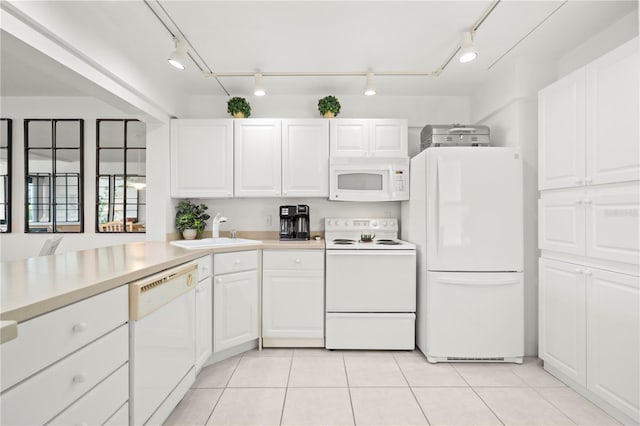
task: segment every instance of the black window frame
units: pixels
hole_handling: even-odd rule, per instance
[[[24,185],[25,205],[24,220],[24,233],[29,234],[47,232],[45,233],[79,234],[84,233],[84,147],[85,143],[84,124],[84,119],[76,118],[48,119],[50,118],[24,119]],[[55,182],[57,177],[56,168],[56,156],[57,150],[68,150],[73,149],[79,150],[79,159],[80,157],[78,184],[78,207],[79,231],[62,231],[57,229],[57,206],[56,187]],[[32,149],[50,149],[52,165],[49,184],[50,186],[49,202],[51,230],[46,232],[38,229],[39,228],[30,229],[29,218],[29,180],[35,173],[30,173],[29,166],[29,151]],[[79,122],[79,145],[77,148],[67,147],[62,147],[58,148],[56,144],[56,125],[61,122]],[[35,147],[29,147],[29,122],[51,122],[51,148]]]
[[[0,208],[4,209],[6,222],[6,231],[0,231],[1,234],[10,233],[12,232],[12,228],[11,213],[12,209],[11,205],[12,191],[12,148],[13,126],[13,120],[8,118],[0,118],[0,121],[7,121],[7,175],[0,175],[3,176],[4,193],[5,199],[3,204],[0,203]]]
[[[147,146],[145,137],[145,147],[128,147],[128,124],[131,122],[141,122],[141,120],[135,119],[119,119],[111,118],[109,119],[96,119],[96,150],[95,199],[95,232],[98,234],[146,234],[146,225],[142,231],[129,231],[127,228],[127,207],[131,204],[127,202],[127,180],[132,177],[142,177],[146,179],[146,160],[145,163],[145,175],[127,173],[127,153],[130,151],[144,151],[146,155]],[[116,205],[122,205],[123,219],[122,231],[100,231],[100,224],[99,216],[100,204],[100,181],[101,177],[109,177],[109,189],[108,200],[109,211],[108,213],[110,221],[114,220],[113,215],[113,210],[116,204],[114,201],[116,187],[115,182],[117,177],[122,177],[124,187],[123,198],[123,202]],[[104,122],[119,122],[123,123],[123,143],[122,147],[102,147],[100,143],[100,124]],[[101,150],[122,150],[123,173],[109,174],[100,174],[100,156]],[[139,212],[140,206],[144,205],[146,211],[146,200],[143,204],[139,202],[139,189],[136,189],[137,193],[136,198],[136,212]],[[147,219],[145,216],[145,223]]]

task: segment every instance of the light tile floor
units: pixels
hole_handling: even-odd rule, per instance
[[[524,365],[461,363],[429,364],[419,351],[329,351],[322,349],[266,349],[262,351],[252,351],[204,368],[189,392],[166,421],[166,425],[446,425],[613,425],[618,423],[601,410],[543,370],[537,358],[526,358]]]

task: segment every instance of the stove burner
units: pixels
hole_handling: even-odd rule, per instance
[[[381,239],[376,242],[376,244],[385,245],[401,245],[401,243],[397,241],[393,240],[385,239]]]
[[[337,245],[351,245],[355,244],[355,240],[349,239],[334,239],[332,242]]]

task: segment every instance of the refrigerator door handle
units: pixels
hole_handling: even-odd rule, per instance
[[[439,278],[438,282],[449,285],[475,286],[497,286],[518,284],[520,280],[516,279],[490,280],[464,279],[457,279]]]
[[[434,204],[435,208],[434,213],[434,229],[436,230],[436,234],[433,240],[435,242],[434,247],[434,258],[437,258],[438,254],[438,250],[440,243],[440,235],[441,233],[439,220],[440,214],[440,159],[437,157],[436,166]]]

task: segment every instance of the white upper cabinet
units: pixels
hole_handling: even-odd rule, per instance
[[[585,192],[582,188],[564,191],[559,193],[544,194],[539,201],[539,225],[538,229],[539,235],[539,249],[544,250],[549,250],[583,256],[585,255],[585,210],[583,202],[585,198]]]
[[[561,79],[539,92],[539,190],[630,181],[640,179],[639,115],[639,65],[638,42],[636,38],[569,75]]]
[[[539,145],[539,190],[576,186],[584,184],[585,168],[585,70],[580,69],[540,91],[538,99]]]
[[[337,157],[364,157],[368,156],[391,157],[408,157],[408,151],[407,120],[403,119],[332,119],[330,123],[330,155]]]
[[[292,119],[282,121],[282,195],[286,197],[328,197],[329,165],[329,121],[325,119]]]
[[[235,141],[235,197],[281,197],[281,119],[243,119],[234,121]]]
[[[586,69],[587,108],[586,113],[587,133],[587,177],[595,184],[636,180],[640,179],[640,160],[639,103],[638,99],[640,70],[639,63],[638,40],[635,39],[590,64]]]
[[[233,196],[233,119],[177,119],[171,121],[171,197],[228,198]]]

